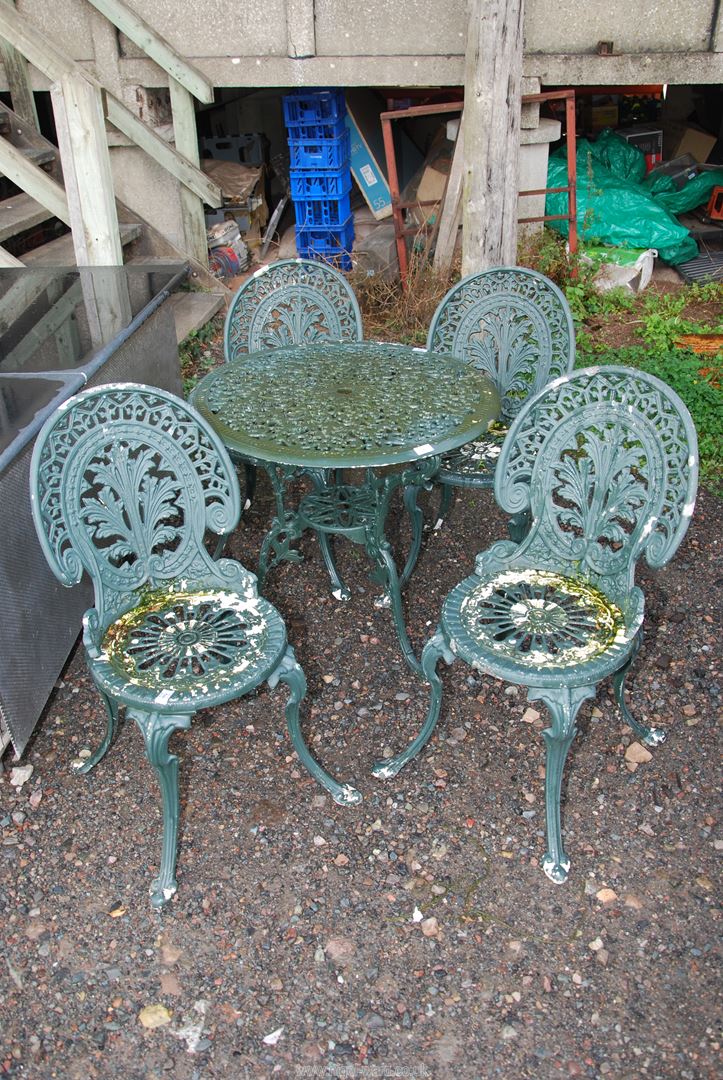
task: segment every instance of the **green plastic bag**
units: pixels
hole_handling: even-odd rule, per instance
[[[659,177],[660,180],[666,179],[671,182],[664,187],[654,182],[650,189],[652,197],[657,204],[672,214],[678,214],[686,212],[707,203],[714,187],[723,185],[723,169],[716,169],[703,172],[687,182],[681,189],[676,189],[669,177]]]
[[[655,248],[663,260],[674,265],[695,258],[698,253],[697,245],[686,228],[674,219],[666,208],[657,203],[645,186],[631,179],[617,175],[604,165],[588,140],[579,140],[577,146],[577,194],[578,234],[582,240],[622,247]],[[547,182],[549,187],[567,187],[566,150],[562,148],[549,157]],[[564,193],[548,193],[546,200],[546,215],[566,214],[568,196]],[[564,235],[568,235],[568,220],[562,219],[548,224]]]

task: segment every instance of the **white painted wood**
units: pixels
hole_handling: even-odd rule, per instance
[[[523,33],[523,0],[471,0],[465,71],[465,166],[464,170],[462,275],[498,265],[515,265],[516,258],[517,215]]]
[[[160,164],[211,207],[221,206],[223,201],[221,189],[215,184],[199,169],[190,164],[172,147],[157,135],[116,99],[106,96],[106,114],[109,121],[130,138]]]
[[[30,80],[28,63],[24,56],[5,40],[0,37],[0,59],[4,67],[13,107],[13,111],[36,130],[40,130],[35,101]],[[6,4],[14,7],[16,0],[0,0]]]
[[[177,151],[195,167],[199,166],[198,138],[193,98],[186,88],[174,79],[169,77],[170,94],[173,119],[175,146]],[[193,192],[184,186],[180,191],[182,215],[186,251],[198,261],[207,264],[208,256],[205,217],[202,200]]]
[[[100,88],[80,74],[65,74],[51,89],[51,97],[61,155],[77,266],[120,266],[123,260],[118,225]]]
[[[0,137],[0,172],[18,186],[32,198],[48,209],[52,214],[67,224],[71,224],[69,209],[65,191],[53,178],[28,159],[21,151],[4,138]]]
[[[462,220],[462,201],[464,170],[464,115],[462,117],[455,145],[445,196],[440,216],[440,222],[433,262],[433,269],[439,273],[447,273],[451,268],[458,231]]]
[[[135,11],[131,10],[122,0],[88,0],[91,4],[129,38],[133,41],[170,76],[201,102],[209,105],[214,99],[213,85],[202,73],[179,54],[164,37],[160,34]]]
[[[0,246],[0,267],[20,267],[26,265]]]

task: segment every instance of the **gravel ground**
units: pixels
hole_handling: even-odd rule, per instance
[[[444,1078],[650,1077],[693,1078],[716,1076],[715,856],[716,722],[720,709],[719,609],[723,504],[703,494],[685,542],[667,569],[638,574],[647,596],[647,638],[629,686],[636,713],[668,728],[668,741],[644,764],[625,763],[632,732],[622,723],[607,685],[581,710],[581,733],[570,755],[563,818],[572,873],[563,887],[544,877],[543,718],[528,710],[524,694],[456,665],[445,671],[442,721],[432,743],[398,778],[384,783],[370,776],[371,763],[415,734],[426,709],[426,688],[403,666],[388,612],[376,607],[363,551],[340,545],[339,564],[355,595],[347,605],[332,599],[313,537],[301,542],[306,561],[271,571],[266,594],[280,608],[310,685],[303,722],[310,743],[326,766],[364,791],[361,806],[338,808],[295,763],[284,727],[282,687],[203,714],[171,743],[181,762],[181,828],[177,895],[162,915],[151,911],[146,893],[160,853],[160,800],[137,729],[124,724],[112,750],[88,778],[71,774],[69,761],[100,738],[103,715],[77,647],[24,759],[34,772],[21,788],[12,787],[10,770],[0,776],[3,957],[0,968],[2,1028],[1,1075],[47,1078],[439,1077]],[[489,495],[461,493],[444,530],[429,535],[406,596],[410,633],[418,649],[432,632],[443,595],[471,569],[474,554],[506,531]],[[232,541],[231,552],[252,566],[272,504],[263,484],[257,501]]]

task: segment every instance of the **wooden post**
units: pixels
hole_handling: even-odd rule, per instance
[[[195,113],[192,95],[177,81],[169,75],[169,84],[176,151],[198,169],[200,163]],[[202,200],[182,183],[179,187],[186,252],[193,258],[207,267],[208,259],[205,219]]]
[[[30,77],[29,66],[25,57],[3,38],[0,38],[0,55],[5,71],[12,103],[12,110],[38,132],[40,129]],[[0,0],[13,7],[15,0]]]
[[[100,88],[74,72],[65,76],[50,88],[62,163],[77,265],[122,265],[123,261],[113,188],[113,184]]]
[[[523,47],[523,0],[470,0],[470,17],[465,65],[463,243],[462,276],[494,266],[516,265],[522,55]]]
[[[50,89],[64,176],[76,262],[80,268],[90,266],[109,268],[123,266],[123,257],[115,201],[101,90],[81,74],[73,72],[64,75]],[[131,313],[127,282],[116,270],[98,271],[95,277],[80,275],[93,348],[103,346],[130,321]]]

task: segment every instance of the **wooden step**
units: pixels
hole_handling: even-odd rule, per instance
[[[75,252],[70,232],[55,240],[23,254],[20,258],[26,266],[60,266],[75,267]],[[140,236],[142,228],[140,224],[120,224],[121,242],[124,247]]]
[[[225,298],[222,293],[192,292],[181,291],[170,296],[166,303],[172,305],[176,326],[176,337],[179,344],[191,333],[203,326],[224,306]]]
[[[0,243],[4,243],[8,239],[45,222],[53,217],[52,213],[24,192],[19,193],[4,200],[0,201]]]

